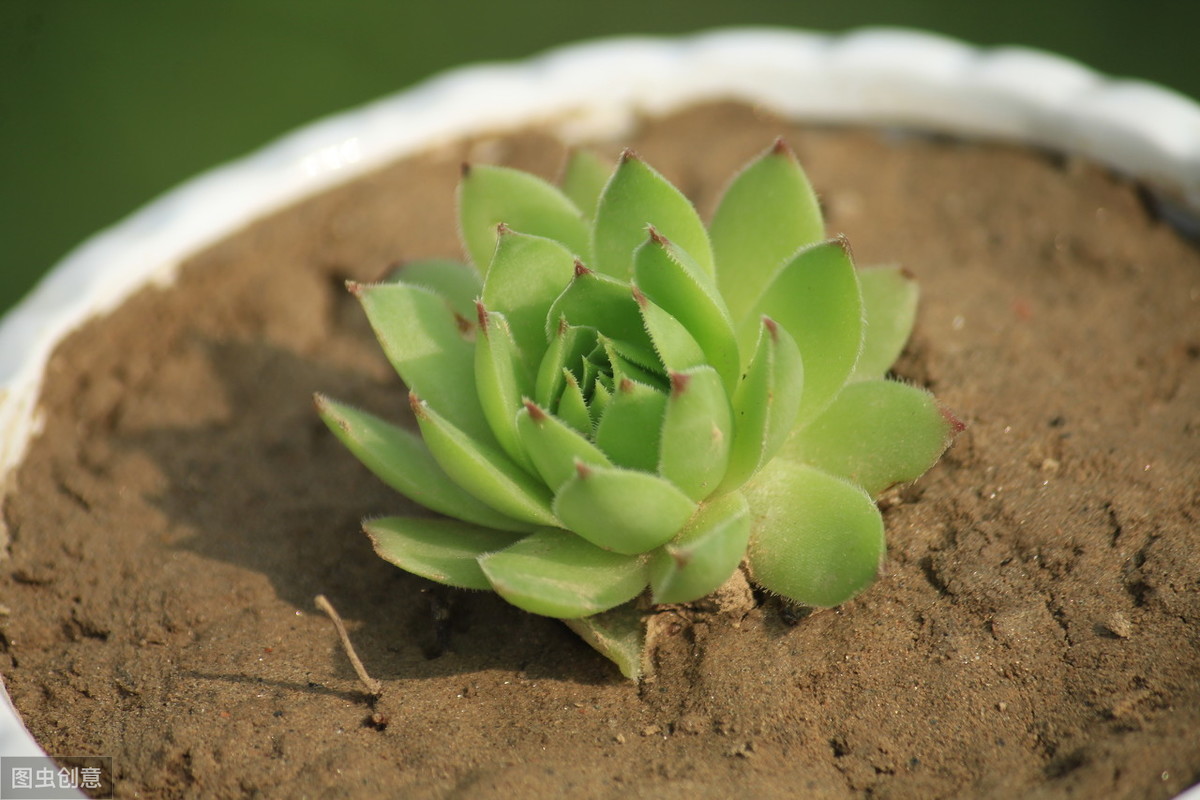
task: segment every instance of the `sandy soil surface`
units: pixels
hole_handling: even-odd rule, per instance
[[[923,294],[916,333],[896,372],[935,391],[970,426],[939,465],[917,483],[883,498],[890,543],[884,578],[857,600],[790,625],[770,600],[741,615],[680,615],[658,647],[656,678],[634,685],[556,621],[527,615],[486,594],[446,591],[377,560],[358,526],[361,517],[404,511],[407,502],[376,482],[322,427],[309,400],[317,389],[411,424],[406,398],[342,282],[379,278],[396,260],[457,253],[453,193],[462,159],[512,163],[552,177],[563,161],[563,146],[538,132],[456,144],[398,164],[262,222],[194,258],[176,288],[148,291],[70,338],[52,360],[44,396],[46,424],[3,507],[12,551],[0,565],[0,670],[29,726],[50,754],[112,755],[118,797],[730,797],[1170,797],[1200,777],[1200,252],[1156,218],[1135,186],[1088,165],[1042,153],[903,135],[797,127],[739,106],[710,106],[649,123],[629,141],[602,143],[610,156],[629,143],[708,211],[729,173],[782,133],[796,149],[824,200],[831,232],[847,233],[860,264],[900,262],[918,276]],[[382,699],[370,705],[312,597],[324,592],[342,612],[368,669],[386,685]],[[448,647],[440,648],[436,612],[449,607]]]

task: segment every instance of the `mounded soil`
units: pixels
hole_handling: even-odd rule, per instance
[[[917,275],[923,292],[917,327],[896,374],[931,389],[969,425],[939,465],[919,481],[882,498],[890,545],[882,580],[852,603],[796,621],[769,598],[738,614],[665,612],[654,680],[632,684],[556,621],[524,614],[488,594],[452,592],[397,570],[374,556],[358,521],[410,508],[354,461],[317,420],[309,398],[317,390],[411,424],[406,397],[342,282],[376,279],[398,260],[457,255],[453,193],[463,159],[514,164],[552,177],[564,161],[563,145],[537,131],[457,143],[401,162],[258,223],[190,260],[174,288],[148,290],[70,337],[52,358],[42,400],[45,423],[2,508],[12,545],[1,567],[0,670],[28,726],[50,754],[113,756],[117,797],[705,798],[1170,797],[1200,778],[1200,252],[1158,218],[1138,187],[1095,166],[1041,152],[910,135],[795,126],[744,107],[718,104],[647,122],[631,139],[599,145],[610,156],[629,143],[708,212],[730,172],[783,134],[797,151],[826,204],[830,231],[847,233],[860,264],[899,262]],[[355,646],[385,693],[369,703],[314,596],[325,593],[346,618]]]

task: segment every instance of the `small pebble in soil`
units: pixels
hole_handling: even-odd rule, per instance
[[[1111,614],[1107,618],[1100,626],[1103,632],[1111,636],[1122,639],[1128,639],[1133,633],[1134,627],[1131,621],[1122,613],[1118,611]]]

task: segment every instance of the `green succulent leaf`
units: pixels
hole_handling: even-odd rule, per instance
[[[816,194],[793,152],[781,138],[773,147],[743,169],[724,192],[709,226],[721,290],[734,321],[739,324],[747,319],[762,290],[771,280],[781,265],[800,249],[824,239],[824,224]]]
[[[696,504],[669,481],[649,473],[615,467],[596,467],[577,462],[576,474],[559,489],[554,501],[554,511],[565,527],[598,546],[627,556],[646,552],[670,540],[696,509]]]
[[[473,439],[436,412],[413,393],[410,397],[410,402],[425,441],[433,457],[447,474],[473,496],[504,514],[519,520],[538,525],[557,525],[558,521],[550,510],[551,494],[544,484],[536,480],[502,452]]]
[[[806,364],[802,359],[797,345],[789,332],[768,317],[764,317],[757,345],[746,371],[733,396],[733,437],[728,468],[722,486],[727,489],[735,489],[769,461],[784,443],[792,430],[801,404],[806,377]]]
[[[556,492],[568,481],[576,476],[577,462],[592,466],[611,466],[610,460],[600,449],[574,427],[527,400],[516,416],[517,427],[523,443],[538,473],[550,488]]]
[[[448,259],[430,259],[408,262],[400,265],[388,277],[388,282],[400,282],[424,288],[441,296],[456,314],[465,319],[470,319],[474,313],[474,304],[482,289],[481,275],[471,265]]]
[[[704,352],[709,364],[716,368],[730,391],[735,386],[739,371],[739,356],[737,339],[729,313],[719,295],[712,276],[702,271],[689,254],[665,238],[651,226],[649,238],[634,253],[634,280],[639,291],[673,317],[691,334]]]
[[[919,291],[916,281],[900,267],[873,267],[859,270],[859,277],[862,294],[865,325],[862,350],[851,378],[857,380],[879,378],[886,374],[901,353],[914,325]]]
[[[426,289],[401,283],[397,284],[351,284],[350,288],[360,301],[389,361],[409,389],[416,392],[456,426],[474,438],[487,442],[494,441],[478,400],[474,375],[473,343],[464,335],[472,326],[469,321],[457,316],[440,296]]]
[[[537,373],[534,396],[539,405],[553,409],[565,386],[565,374],[582,361],[598,344],[597,335],[595,328],[568,325],[565,319],[559,319]]]
[[[712,367],[704,366],[670,374],[671,389],[667,399],[663,418],[658,473],[669,480],[695,501],[699,501],[711,494],[720,484],[729,462],[733,431],[733,422],[730,402],[720,377]]]
[[[591,150],[575,150],[569,157],[561,183],[563,192],[576,206],[588,221],[594,218],[600,195],[609,179],[611,171],[608,164]]]
[[[644,659],[645,631],[642,615],[634,602],[628,602],[610,610],[587,617],[563,620],[567,626],[594,648],[617,665],[624,677],[633,680],[640,678],[645,670]]]
[[[656,469],[659,459],[659,446],[667,395],[647,385],[625,378],[618,385],[596,427],[595,442],[618,465],[650,472]]]
[[[564,370],[564,378],[565,384],[555,412],[561,419],[581,433],[589,433],[594,427],[589,406],[578,381],[572,372]]]
[[[465,168],[459,188],[459,219],[461,236],[471,261],[481,273],[487,272],[496,248],[497,228],[501,223],[527,234],[553,239],[581,258],[589,256],[589,229],[580,211],[558,188],[535,176],[519,170],[491,165],[472,165]]]
[[[644,559],[604,550],[566,531],[543,528],[506,549],[479,557],[479,563],[491,586],[510,603],[532,613],[565,619],[584,617],[611,609],[636,597],[645,588],[647,581]]]
[[[496,440],[511,459],[527,471],[532,471],[532,465],[524,451],[516,427],[515,410],[520,407],[522,399],[532,393],[533,383],[505,315],[498,312],[488,312],[481,302],[477,307],[479,331],[475,351],[475,371],[480,403]]]
[[[571,280],[575,270],[575,260],[571,252],[554,240],[519,233],[507,228],[501,228],[493,260],[482,286],[482,302],[490,309],[504,313],[521,351],[530,362],[536,364],[541,358],[547,347],[546,317],[551,306]]]
[[[406,517],[388,517],[364,522],[364,529],[371,540],[376,553],[385,560],[409,572],[446,585],[469,589],[491,589],[490,585],[478,563],[479,556],[506,548],[523,538],[525,534],[506,532],[450,520]]]
[[[847,380],[858,358],[862,343],[862,303],[857,274],[846,241],[839,238],[804,248],[780,270],[754,306],[754,320],[763,315],[770,316],[792,335],[804,359],[804,394],[796,424],[803,425],[810,421],[828,405]],[[746,320],[740,332],[745,353],[753,343],[755,332]]]
[[[403,427],[389,423],[371,414],[337,402],[318,394],[314,399],[319,414],[328,427],[361,463],[386,484],[410,499],[432,510],[470,523],[508,531],[529,531],[530,525],[502,514],[465,491],[439,466],[421,437]]]
[[[815,468],[776,457],[744,489],[751,508],[751,536],[747,555],[753,581],[769,590],[811,607],[833,607],[851,598],[875,580],[885,553],[883,520],[872,499],[861,488]]]
[[[650,584],[654,603],[680,603],[693,601],[714,591],[730,577],[737,568],[745,552],[750,534],[751,509],[742,493],[732,492],[713,499],[702,505],[675,538],[654,553],[649,564]]]
[[[652,345],[662,365],[669,370],[679,372],[708,363],[704,352],[686,327],[663,309],[651,301],[635,285],[633,292],[635,299],[639,306],[645,330],[649,334]]]
[[[918,388],[897,382],[879,379],[849,384],[823,414],[791,438],[780,453],[781,457],[815,466],[856,483],[874,497],[893,484],[914,480],[930,468],[945,450],[960,425],[944,413],[931,394]]]
[[[641,363],[653,363],[655,359],[654,349],[642,324],[641,313],[629,284],[577,264],[574,278],[552,305],[547,318],[547,326],[557,326],[563,318],[573,327],[589,327],[601,332],[608,338],[620,341],[629,351],[638,353],[635,360]],[[548,335],[555,332],[548,329]]]
[[[594,262],[599,270],[621,280],[628,280],[633,266],[633,252],[645,240],[647,227],[651,225],[690,254],[706,273],[714,275],[712,251],[707,232],[690,201],[662,176],[634,154],[627,150],[600,197],[593,229]]]

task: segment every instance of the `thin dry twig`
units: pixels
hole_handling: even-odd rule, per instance
[[[327,615],[333,622],[340,637],[343,648],[359,678],[370,696],[377,697],[382,695],[383,686],[380,682],[370,677],[352,644],[342,620],[336,610],[324,595],[317,595],[314,600],[316,607]]]

